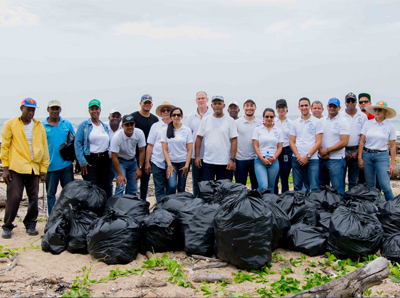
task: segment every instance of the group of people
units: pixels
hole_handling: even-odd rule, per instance
[[[349,190],[359,182],[367,182],[370,187],[375,187],[378,181],[387,201],[394,197],[390,185],[390,177],[394,172],[396,149],[396,129],[388,119],[396,116],[396,112],[381,100],[373,107],[370,94],[362,93],[357,96],[351,92],[345,96],[345,110],[339,113],[342,107],[339,99],[333,97],[326,103],[327,116],[323,116],[323,103],[303,97],[298,102],[300,117],[293,121],[287,117],[288,107],[285,99],[276,100],[275,108],[265,108],[261,120],[255,117],[257,106],[256,101],[250,98],[245,100],[242,107],[244,115],[239,118],[240,108],[236,101],[230,101],[225,114],[225,99],[220,95],[212,96],[210,107],[206,92],[198,91],[195,98],[197,108],[187,116],[186,124],[182,123],[184,111],[168,102],[164,102],[155,109],[156,116],[152,114],[153,98],[147,94],[141,97],[139,111],[124,115],[117,109],[111,110],[106,124],[100,120],[101,102],[95,98],[88,103],[89,118],[79,125],[76,132],[69,121],[61,117],[61,102],[52,99],[47,106],[49,117],[41,123],[34,118],[37,102],[31,98],[24,99],[21,105],[21,115],[4,123],[2,134],[1,159],[3,170],[3,178],[7,185],[7,199],[2,238],[10,238],[24,188],[27,192],[29,203],[24,224],[29,235],[37,235],[38,197],[39,181],[45,181],[49,215],[55,203],[58,184],[63,187],[75,178],[72,161],[63,159],[59,149],[71,133],[75,135],[74,144],[75,154],[83,179],[92,182],[104,190],[107,196],[127,194],[137,195],[140,179],[140,198],[146,200],[149,180],[152,173],[155,189],[155,195],[157,202],[166,195],[185,191],[186,181],[190,167],[192,171],[193,195],[198,196],[198,183],[202,181],[229,179],[245,185],[249,177],[252,189],[278,193],[280,180],[282,193],[289,190],[289,175],[292,170],[294,190],[312,191],[330,183],[342,195],[345,191],[345,179],[348,172]],[[112,184],[115,178],[116,182],[115,191]],[[357,101],[361,110],[357,110]]]

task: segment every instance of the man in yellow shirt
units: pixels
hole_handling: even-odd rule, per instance
[[[36,101],[31,98],[25,98],[21,104],[21,116],[9,120],[4,123],[2,131],[1,159],[3,171],[2,177],[7,185],[7,198],[2,237],[6,239],[11,238],[11,232],[14,227],[13,222],[17,214],[23,194],[23,189],[25,187],[29,202],[27,213],[23,222],[26,228],[26,232],[31,236],[39,235],[36,229],[36,221],[38,214],[38,203],[39,181],[45,181],[50,160],[45,129],[39,121],[33,118],[37,107]]]

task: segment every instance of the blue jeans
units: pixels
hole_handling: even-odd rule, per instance
[[[380,185],[387,201],[388,201],[394,198],[390,183],[390,175],[388,171],[390,164],[390,159],[389,155],[387,151],[374,153],[363,151],[362,158],[364,162],[364,172],[366,181],[369,187],[376,187],[376,175]]]
[[[346,160],[346,166],[348,174],[348,188],[349,190],[356,186],[358,182],[359,170],[358,163],[358,159],[356,158],[357,159],[352,159]],[[359,149],[354,149],[352,150],[347,150],[345,151],[349,154],[351,154],[357,151]]]
[[[126,194],[135,195],[137,194],[138,187],[137,182],[134,178],[135,173],[138,168],[138,166],[135,157],[131,160],[126,160],[119,158],[118,159],[118,160],[122,174],[123,174],[127,181],[125,185],[125,183],[121,186],[116,185],[115,194],[116,196],[124,194],[124,189]],[[116,170],[115,171],[115,176],[117,179],[118,175],[118,174]]]
[[[165,169],[160,168],[157,166],[152,162],[151,163],[151,169],[153,177],[154,184],[155,190],[155,196],[158,203],[162,198],[166,196],[167,191],[166,190],[167,184],[166,173]]]
[[[58,185],[60,182],[62,188],[68,184],[69,182],[74,181],[73,167],[72,163],[71,165],[64,168],[56,171],[52,171],[47,173],[46,182],[47,204],[49,216],[51,212],[54,205],[56,201],[56,196]]]
[[[310,159],[307,165],[304,166],[300,165],[294,156],[292,159],[292,168],[293,176],[294,190],[299,191],[303,190],[304,192],[303,186],[303,182],[307,181],[306,186],[307,184],[306,194],[310,191],[319,190],[319,159]],[[304,178],[307,177],[307,179]]]
[[[180,172],[179,169],[183,168],[185,166],[186,162],[181,162],[179,163],[172,163],[172,165],[175,171],[172,172],[172,177],[168,178],[167,181],[167,195],[174,194],[175,194],[178,189],[178,192],[184,192],[185,190],[186,183],[186,179],[183,175],[181,170]],[[169,166],[166,166],[166,172],[168,167]]]
[[[148,190],[148,186],[150,178],[150,175],[147,174],[146,171],[142,171],[142,175],[140,179],[140,197],[142,200],[146,200]],[[139,162],[139,157],[137,154],[136,157],[137,165]]]
[[[256,158],[254,162],[255,172],[258,184],[258,191],[260,192],[266,189],[269,189],[271,193],[274,193],[274,187],[277,175],[278,175],[279,171],[279,162],[277,161],[273,162],[269,167],[265,166],[261,160],[257,157]]]
[[[192,179],[193,193],[194,197],[197,197],[199,193],[199,189],[198,184],[199,182],[203,181],[203,165],[199,168],[195,165],[195,159],[192,159],[191,163],[192,169]],[[203,160],[201,158],[201,163],[203,164]]]
[[[203,181],[210,181],[215,179],[218,180],[228,179],[232,181],[233,177],[233,173],[234,171],[226,169],[227,165],[220,165],[204,163],[203,161]]]
[[[345,158],[337,159],[325,159],[319,158],[319,185],[328,185],[332,184],[332,187],[336,189],[339,193],[343,195],[345,191],[345,182],[346,166],[346,162]]]
[[[246,186],[248,174],[250,177],[251,187],[252,189],[256,189],[258,188],[258,184],[257,179],[255,174],[254,163],[254,159],[250,159],[252,160],[237,160],[236,163],[236,168],[235,175],[236,183],[240,183]]]
[[[276,179],[274,189],[274,193],[278,195],[278,189],[279,177],[280,177],[282,188],[281,193],[283,193],[289,190],[289,181],[288,183],[290,173],[292,166],[292,157],[293,153],[290,147],[291,146],[287,146],[282,148],[282,151],[278,158],[279,164],[279,172]]]

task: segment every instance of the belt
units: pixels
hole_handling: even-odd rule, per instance
[[[290,146],[286,146],[282,148],[284,149],[287,150],[285,149],[290,149]]]
[[[358,149],[359,146],[349,146],[351,147],[346,147],[346,150],[353,150]]]
[[[131,159],[127,160],[129,159],[125,159],[121,157],[118,157],[118,159],[120,159],[124,161],[129,161],[127,162],[134,160],[135,158],[135,157]]]
[[[363,150],[370,153],[386,152],[388,151],[386,150],[378,150],[365,148]]]
[[[104,151],[106,152],[96,153],[90,153],[90,156],[95,157],[103,157],[107,156],[108,158],[108,151]]]

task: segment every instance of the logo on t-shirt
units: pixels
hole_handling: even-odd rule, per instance
[[[291,124],[289,122],[287,125],[288,130],[289,129],[291,128]]]
[[[383,128],[382,131],[383,134],[387,134],[387,132],[388,132],[386,128]]]
[[[362,118],[358,118],[358,123],[362,123]]]
[[[139,141],[135,139],[134,141],[133,139],[133,145],[136,146],[138,142]]]
[[[184,131],[181,132],[181,137],[184,137],[182,138],[186,137],[186,132]]]
[[[275,131],[274,134],[275,137],[278,138],[278,132]]]
[[[51,128],[46,128],[46,131],[49,132],[51,131]]]
[[[308,128],[308,132],[309,130],[310,132],[314,130],[314,126],[313,123],[310,123]]]
[[[339,126],[338,122],[337,124],[336,122],[333,127],[335,129],[337,129]]]

